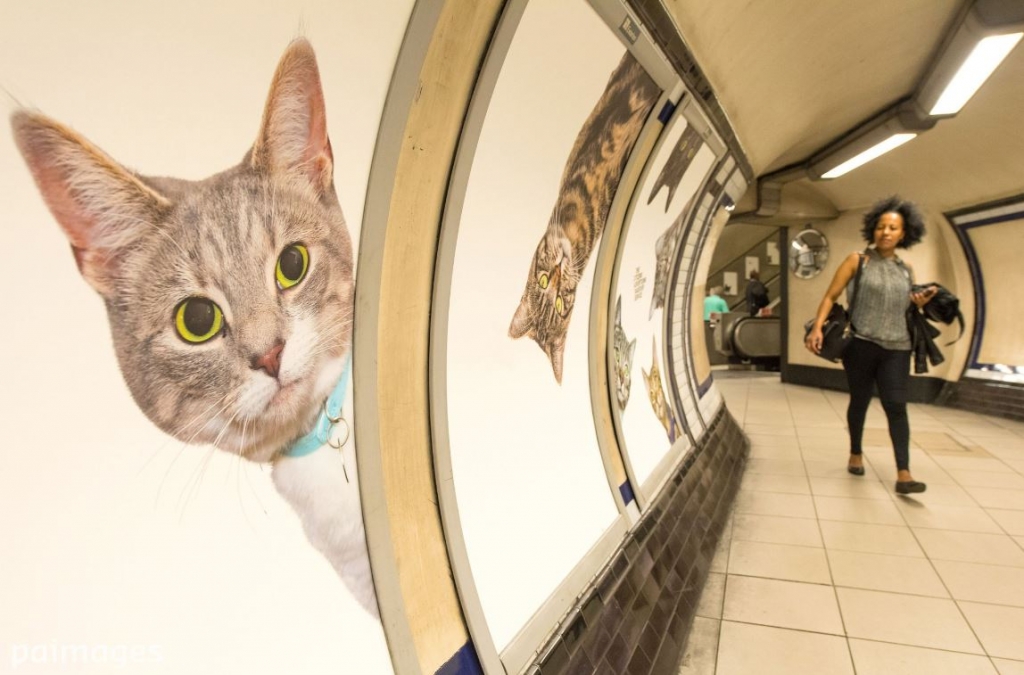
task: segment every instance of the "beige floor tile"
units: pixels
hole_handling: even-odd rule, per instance
[[[849,551],[829,550],[828,557],[835,585],[856,588],[946,598],[950,597],[939,577],[932,568],[931,562],[924,558],[915,558]]]
[[[819,453],[823,455],[822,459],[837,458],[843,458],[848,456],[850,446],[848,437],[843,433],[842,435],[838,434],[826,436],[811,437],[803,436],[798,437],[800,449],[808,456],[808,453]]]
[[[1024,447],[1017,446],[1013,447],[1007,447],[1000,441],[987,444],[979,441],[979,444],[993,456],[1002,460],[1024,460]]]
[[[998,670],[999,675],[1024,675],[1024,661],[1017,661],[997,658],[993,658],[992,661]]]
[[[855,639],[850,639],[849,643],[856,669],[858,675],[999,675],[988,657],[964,654],[954,652]]]
[[[955,470],[949,473],[963,486],[1000,488],[1009,489],[1024,489],[1024,476],[1008,472],[1004,473]]]
[[[934,560],[933,564],[955,599],[1015,606],[1024,608],[1024,569],[1020,568],[940,560]],[[1021,625],[1021,638],[1024,642],[1024,625]]]
[[[755,449],[766,448],[781,448],[799,450],[799,447],[796,438],[783,436],[760,434],[748,434],[751,443],[751,447]]]
[[[736,516],[733,528],[733,540],[739,540],[768,543],[822,547],[822,542],[817,521],[810,519],[750,514],[741,514]]]
[[[845,639],[841,637],[724,621],[722,625],[718,657],[717,675],[788,675],[808,673],[817,673],[833,675],[853,675],[854,671]]]
[[[752,445],[750,452],[749,457],[753,459],[772,459],[795,460],[802,459],[799,449],[794,447],[758,446]]]
[[[925,557],[910,528],[904,526],[896,526],[836,521],[819,521],[826,548],[830,550],[841,550],[914,557]]]
[[[726,575],[721,573],[710,573],[704,586],[696,611],[696,616],[717,619],[721,618],[724,599],[724,594]]]
[[[911,462],[910,466],[912,474],[915,479],[926,483],[930,486],[939,485],[956,485],[956,480],[948,472],[933,462],[926,463],[916,462],[918,463]],[[890,469],[885,475],[886,481],[895,481],[896,477],[895,470],[895,464],[892,464]]]
[[[813,496],[819,519],[894,525],[900,525],[904,524],[902,517],[894,504],[890,501],[867,499],[856,499],[841,497]]]
[[[734,509],[737,515],[749,513],[753,514],[811,518],[815,518],[814,504],[811,496],[776,493],[771,493],[747,491],[741,490],[738,494]]]
[[[1024,536],[1014,536],[1013,538],[1017,541],[1018,545],[1020,545],[1023,550],[1024,548]]]
[[[929,557],[936,560],[947,560],[985,564],[1024,567],[1024,551],[1011,537],[1001,534],[989,534],[928,529],[916,529],[915,535]]]
[[[949,455],[935,455],[934,458],[937,463],[947,470],[962,470],[983,471],[1006,472],[1010,468],[1002,461],[995,458],[985,458],[965,457]]]
[[[829,569],[824,549],[819,548],[734,540],[732,544],[727,572],[731,575],[743,575],[812,583],[831,584]]]
[[[678,675],[715,675],[721,621],[698,616],[694,620],[687,641]]]
[[[970,438],[984,438],[988,437],[1001,438],[1012,438],[1013,434],[1008,432],[1003,428],[991,423],[976,419],[968,423],[964,423],[950,424],[950,427],[960,434]]]
[[[946,449],[965,450],[964,446],[948,433],[937,431],[918,431],[911,425],[912,432],[911,435],[911,440],[920,447],[927,450],[939,450]]]
[[[965,620],[952,600],[844,588],[836,588],[848,637],[853,637],[978,654],[984,653]]]
[[[731,575],[727,578],[723,618],[727,620],[843,635],[843,626],[833,587],[829,586],[788,581]]]
[[[968,602],[959,602],[958,604],[986,650],[990,656],[1008,659],[1024,660],[1024,609],[1020,608]]]
[[[888,492],[879,482],[866,474],[862,476],[854,476],[850,474],[843,478],[810,477],[811,490],[814,495],[868,499],[881,499],[889,501],[890,497]]]
[[[914,498],[899,498],[895,504],[910,526],[915,527],[989,533],[1001,533],[998,524],[980,507],[963,507],[927,504],[927,492]]]
[[[788,476],[803,476],[806,474],[803,459],[769,459],[751,458],[747,463],[745,475],[751,474],[783,475]],[[1024,482],[1024,476],[1020,478]]]
[[[1004,463],[1011,467],[1019,473],[1024,475],[1024,460],[1004,460]]]
[[[753,491],[810,495],[810,489],[806,476],[797,476],[766,474],[746,473],[743,478],[741,484],[741,489]]]
[[[966,489],[954,483],[948,483],[944,484],[925,481],[923,472],[917,469],[913,469],[914,478],[928,483],[927,492],[906,498],[919,501],[930,506],[937,505],[963,507],[978,507],[976,500],[968,493]],[[895,483],[889,488],[894,492]]]
[[[796,432],[792,424],[751,424],[749,423],[744,426],[744,431],[749,435],[759,435],[786,436],[792,438],[796,438]]]
[[[966,491],[983,507],[1024,511],[1024,489],[1008,489],[988,487],[967,487]]]
[[[839,479],[845,479],[852,476],[846,471],[846,456],[838,461],[806,460],[804,461],[806,472],[809,477],[815,477]],[[875,468],[869,459],[865,464],[866,471],[864,479],[875,480]]]

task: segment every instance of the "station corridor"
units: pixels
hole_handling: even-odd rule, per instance
[[[782,673],[1024,675],[1024,424],[930,405],[911,405],[911,469],[916,479],[928,483],[927,492],[909,498],[894,494],[895,467],[882,410],[874,399],[865,430],[866,475],[859,477],[846,473],[845,393],[782,384],[777,374],[718,371],[714,376],[730,410],[752,440],[749,463],[703,593],[680,673],[725,675]]]

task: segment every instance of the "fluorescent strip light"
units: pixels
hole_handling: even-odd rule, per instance
[[[827,172],[822,175],[823,180],[839,177],[901,145],[916,137],[917,133],[898,133],[875,145]]]
[[[957,113],[975,93],[1021,39],[1024,33],[1019,32],[1010,34],[986,37],[977,44],[945,89],[931,110],[929,115],[949,115]]]

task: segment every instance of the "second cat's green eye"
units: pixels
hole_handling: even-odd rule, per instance
[[[297,285],[307,273],[309,265],[309,254],[306,247],[300,244],[291,244],[284,249],[278,259],[275,272],[275,277],[278,287],[283,290]]]
[[[562,296],[557,296],[555,304],[556,310],[558,313],[562,313],[564,308],[564,302]]]
[[[223,314],[219,306],[211,300],[200,297],[192,297],[181,302],[175,311],[175,325],[178,335],[187,342],[194,344],[201,344],[220,334],[224,325]]]
[[[547,289],[549,282],[549,277],[546,272],[542,272],[538,278],[538,282],[539,286],[543,289]]]

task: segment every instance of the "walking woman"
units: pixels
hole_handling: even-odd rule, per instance
[[[862,234],[870,246],[862,253],[852,253],[841,264],[819,306],[812,328],[806,338],[805,346],[817,355],[822,345],[822,325],[843,289],[853,304],[851,320],[855,336],[843,354],[843,366],[846,373],[850,394],[847,418],[850,440],[849,473],[863,475],[862,439],[865,419],[875,385],[887,418],[890,437],[894,448],[897,470],[896,492],[902,494],[925,492],[926,485],[913,479],[909,469],[909,422],[907,412],[907,393],[910,376],[911,341],[906,315],[911,302],[922,308],[937,290],[932,286],[924,292],[912,293],[913,273],[909,265],[896,255],[896,250],[909,248],[921,240],[925,231],[923,216],[914,204],[894,196],[879,202],[864,216]],[[854,280],[860,265],[862,269],[858,286],[854,294]]]

